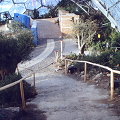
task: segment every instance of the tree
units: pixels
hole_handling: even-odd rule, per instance
[[[95,35],[98,28],[98,26],[96,22],[96,20],[91,21],[91,20],[88,19],[84,22],[83,18],[79,23],[74,23],[73,30],[77,37],[78,41],[78,47],[80,54],[84,54],[84,50],[85,46],[86,43],[91,41],[94,36]]]
[[[79,15],[84,12],[81,8],[76,5],[76,4],[69,0],[63,0],[59,1],[59,3],[57,5],[59,9],[63,9],[70,12],[70,13],[74,13]]]
[[[0,3],[3,1],[5,0],[0,0]]]
[[[5,12],[3,15],[3,19],[4,17],[6,21],[9,17],[10,16],[9,13]]]
[[[48,15],[49,13],[49,17],[56,17],[58,12],[57,10],[57,6],[55,6],[52,4],[50,5],[47,6],[47,7],[49,10]]]
[[[15,71],[18,63],[22,61],[30,58],[29,55],[30,51],[31,52],[34,45],[33,41],[34,39],[32,35],[32,32],[26,29],[21,29],[20,26],[16,29],[18,29],[19,33],[15,32],[18,30],[13,31],[10,35],[6,35],[2,33],[0,33],[0,57],[1,55],[0,60],[0,72],[2,79],[3,80],[5,76],[5,75],[9,75],[11,73],[12,75]]]
[[[36,9],[34,9],[33,13],[34,19],[35,19],[39,18],[39,11]]]

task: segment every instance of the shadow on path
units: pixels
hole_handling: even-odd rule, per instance
[[[19,119],[17,120],[46,120],[46,116],[44,115],[44,111],[39,110],[37,107],[38,106],[34,104],[30,104],[26,106],[25,110],[21,111],[19,115]]]

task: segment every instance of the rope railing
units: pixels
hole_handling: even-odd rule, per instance
[[[9,84],[2,87],[0,87],[0,91],[2,91],[15,85],[19,83],[25,79],[31,76],[32,76],[33,72],[32,74],[27,75],[19,80],[15,82]]]
[[[87,61],[81,61],[77,60],[65,59],[65,74],[69,73],[68,72],[68,61],[75,62],[84,63],[85,64],[84,67],[84,82],[86,82],[86,78],[87,68],[87,64],[91,64],[91,65],[103,68],[109,70],[111,73],[110,80],[111,90],[111,94],[110,99],[112,100],[114,97],[114,73],[120,74],[120,71],[116,70],[114,70],[110,68],[107,66],[105,66],[98,64]]]
[[[32,72],[19,80],[9,84],[2,87],[0,87],[0,91],[2,91],[11,87],[19,83],[20,83],[20,88],[22,103],[22,109],[25,109],[26,105],[25,102],[24,93],[23,84],[23,80],[25,80],[27,78],[31,77],[33,74],[33,94],[35,94],[35,72],[33,72],[33,70],[22,67],[23,68],[31,71]],[[17,75],[18,73],[18,66],[17,68]],[[20,66],[19,65],[19,67],[20,67]]]
[[[69,73],[68,72],[68,61],[75,62],[84,63],[85,64],[84,67],[84,82],[86,82],[87,67],[87,64],[89,64],[103,68],[109,70],[111,73],[110,81],[111,85],[111,101],[114,97],[114,73],[120,74],[120,71],[116,70],[114,70],[110,68],[109,67],[94,63],[87,61],[81,61],[77,60],[65,59],[65,74]],[[26,105],[25,104],[24,93],[23,84],[23,80],[32,76],[33,74],[33,85],[34,83],[33,88],[33,93],[35,93],[35,72],[32,71],[33,70],[28,69],[26,70],[30,70],[32,72],[19,80],[9,84],[2,87],[0,87],[0,91],[2,91],[15,85],[19,83],[20,83],[20,88],[22,103],[22,108],[24,109]],[[25,69],[27,68],[23,68]]]

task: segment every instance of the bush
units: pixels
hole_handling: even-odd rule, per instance
[[[66,58],[67,59],[76,60],[77,59],[77,55],[75,54],[69,54],[71,55],[67,55]]]
[[[74,65],[77,69],[78,72],[84,71],[84,63],[74,63]]]
[[[85,56],[81,55],[78,55],[78,56],[75,54],[68,55],[66,58],[74,60],[79,60],[88,61],[94,63],[95,63],[107,66],[111,67],[110,66],[109,62],[111,58],[110,58],[112,54],[113,56],[113,52],[111,50],[107,50],[109,51],[104,52],[99,55],[95,56],[97,55],[83,55]],[[84,70],[84,64],[82,63],[75,63],[74,66],[76,66],[78,71],[79,71],[79,72]],[[98,69],[98,67],[90,65],[89,63],[87,66],[87,70],[91,70],[89,69],[94,68]],[[99,70],[101,70],[100,68]]]
[[[120,70],[120,59],[119,61],[120,57],[120,51],[116,51],[118,52],[115,52],[113,56],[110,60],[109,63],[111,68],[115,68],[115,66],[117,70]]]
[[[3,107],[17,106],[21,106],[22,103],[20,89],[20,84],[16,84],[15,86],[9,88],[2,91],[0,91],[0,106]],[[10,74],[9,76],[5,76],[5,79],[1,81],[0,82],[0,87],[1,87],[16,81],[22,78],[20,74],[19,75],[15,74]],[[32,94],[33,89],[30,84],[25,81],[23,81],[23,85],[24,89],[25,100],[29,98],[33,97],[33,92]]]
[[[101,53],[102,54],[95,56],[97,55],[83,55],[85,56],[79,55],[77,56],[76,54],[72,54],[68,55],[67,56],[66,58],[68,59],[77,60],[90,61],[88,62],[96,63],[102,65],[107,66],[113,69],[120,70],[120,59],[119,61],[120,57],[120,51],[119,49],[116,53],[115,50],[106,50],[105,52]],[[77,67],[78,72],[83,71],[84,69],[84,64],[82,63],[74,63],[74,66]],[[99,70],[99,71],[103,70],[101,71],[105,70],[104,71],[106,70],[99,67],[94,66],[87,64],[87,70],[90,70],[91,68],[95,68]],[[115,73],[115,77],[119,78],[120,76],[120,75],[116,74]]]

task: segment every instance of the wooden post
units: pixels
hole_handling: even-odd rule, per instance
[[[63,58],[63,41],[61,39],[61,61]]]
[[[17,65],[16,71],[17,69],[17,76],[19,74],[19,70]]]
[[[111,71],[111,101],[114,97],[114,73],[115,72]]]
[[[58,52],[60,51],[53,51],[55,52],[56,62],[58,62]]]
[[[68,70],[67,66],[68,62],[69,61],[65,60],[65,74],[68,74]]]
[[[24,94],[23,84],[23,81],[21,81],[20,84],[20,89],[22,102],[22,109],[26,108],[25,107],[25,103]],[[18,65],[16,69],[17,69],[17,76],[19,74]]]
[[[84,82],[86,82],[86,78],[87,68],[87,62],[85,62],[84,71]]]
[[[23,81],[21,81],[20,84],[20,88],[22,101],[22,109],[26,108],[25,107],[25,103],[24,94],[23,84]]]
[[[33,94],[35,94],[35,73],[33,73],[33,84],[34,82],[33,90]]]

